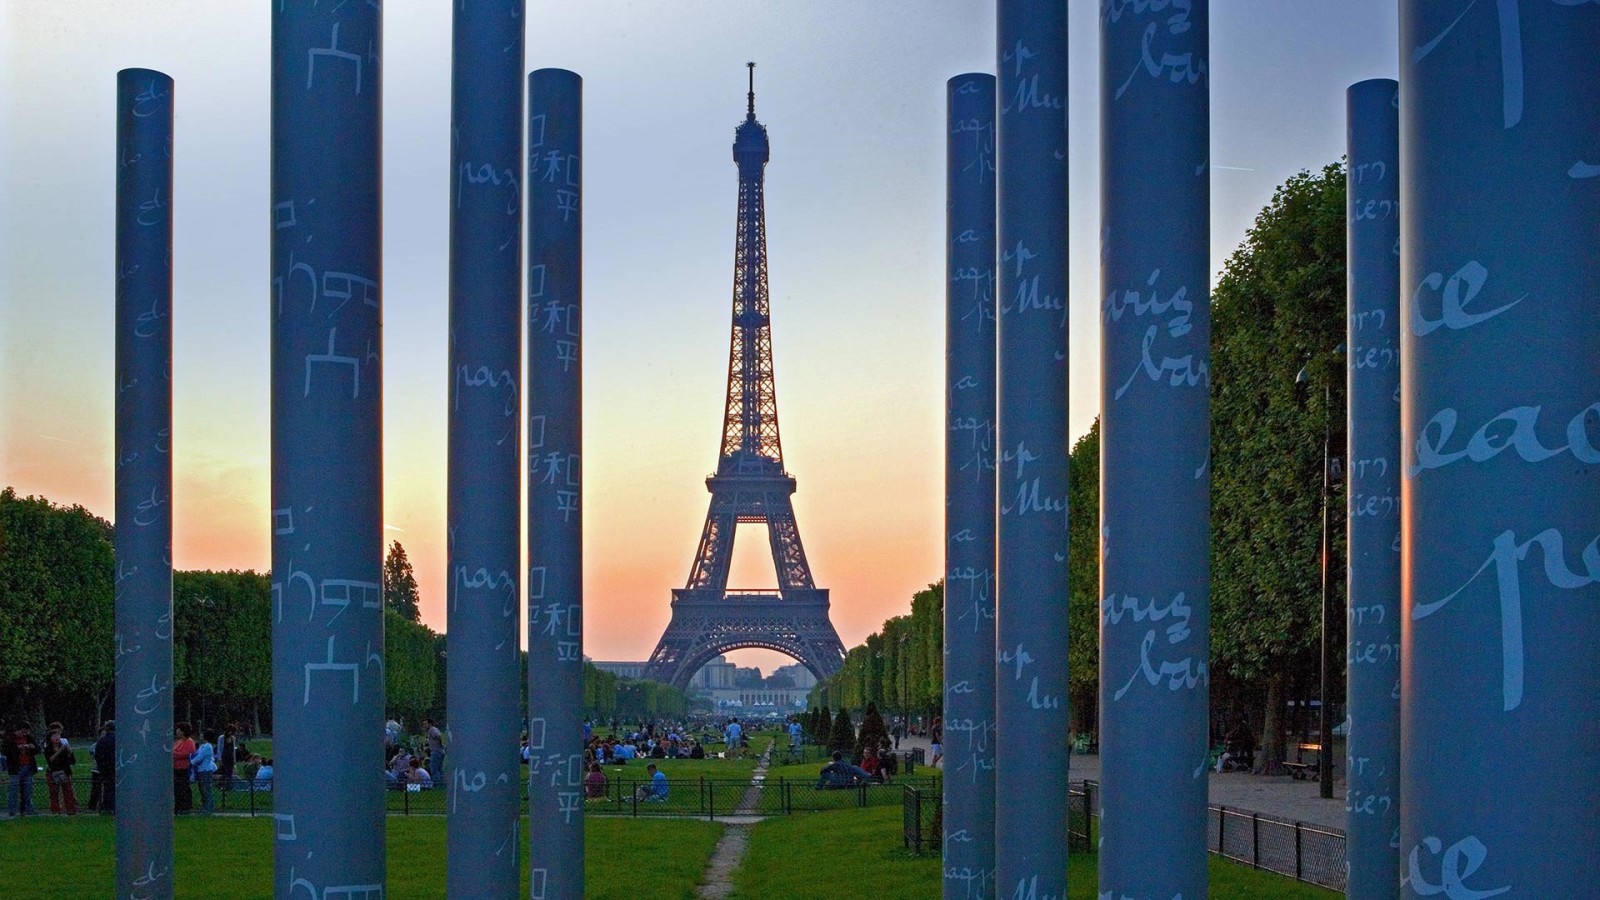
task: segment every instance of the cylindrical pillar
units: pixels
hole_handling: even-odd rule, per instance
[[[1399,896],[1398,853],[1393,844],[1399,821],[1400,476],[1399,335],[1398,85],[1394,80],[1376,79],[1353,84],[1347,91],[1348,172],[1347,177],[1348,515],[1347,698],[1346,779],[1348,896],[1360,900],[1393,900]]]
[[[582,898],[584,886],[582,700],[582,628],[581,357],[582,243],[581,194],[582,79],[575,73],[558,69],[539,69],[528,76],[527,222],[528,262],[528,569],[526,587],[528,616],[529,816],[531,895],[559,900]]]
[[[1208,3],[1196,0],[1188,5],[1110,4],[1101,16],[1101,96],[1102,300],[1100,711],[1103,798],[1099,866],[1100,891],[1118,897],[1206,896],[1209,616],[1209,170]]]
[[[116,898],[171,898],[173,894],[173,773],[170,752],[173,740],[171,392],[172,318],[173,80],[162,72],[128,68],[117,75],[115,485],[115,706],[117,761],[115,774]]]
[[[275,895],[282,900],[307,896],[379,896],[385,883],[385,801],[379,765],[385,694],[382,584],[381,153],[381,15],[377,3],[309,4],[273,4],[271,118],[271,479]]]
[[[498,0],[457,6],[453,12],[448,471],[447,708],[451,737],[444,772],[432,776],[448,780],[447,886],[452,897],[510,898],[519,895],[520,765],[510,748],[517,747],[521,691],[518,572],[520,568],[521,268],[521,169],[525,0]]]
[[[995,637],[994,620],[995,482],[994,425],[996,395],[995,236],[995,77],[987,74],[963,74],[947,82],[947,372],[944,666],[944,790],[943,895],[950,900],[975,900],[992,896],[995,859],[994,729],[995,707]]]
[[[999,0],[997,10],[997,230],[998,310],[996,474],[997,532],[996,575],[996,896],[1066,896],[1066,766],[1038,767],[1038,749],[1061,746],[1068,729],[1067,517],[1069,448],[1067,429],[1067,41],[1066,4],[1041,0]]]
[[[1502,2],[1471,7],[1406,0],[1400,4],[1401,277],[1406,321],[1401,335],[1402,525],[1400,876],[1404,896],[1507,897],[1596,896],[1591,868],[1600,839],[1600,649],[1600,252],[1600,139],[1594,101],[1600,94],[1600,5],[1569,2]]]

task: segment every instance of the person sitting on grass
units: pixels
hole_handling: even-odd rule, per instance
[[[881,762],[876,749],[868,746],[864,751],[864,756],[860,768],[867,773],[870,779],[876,782],[883,783],[885,778]]]
[[[844,760],[841,751],[833,751],[832,760],[821,769],[817,789],[839,789],[853,787],[871,780],[872,776],[862,768]]]
[[[418,785],[423,789],[431,788],[433,784],[432,778],[427,769],[423,768],[421,759],[417,757],[412,757],[405,781],[407,785]]]
[[[590,763],[588,774],[585,781],[585,799],[606,799],[607,780],[599,763]]]
[[[647,765],[646,770],[651,780],[646,784],[640,785],[635,794],[635,799],[647,802],[665,802],[668,798],[668,783],[666,775],[653,763]]]
[[[253,780],[254,788],[257,791],[271,792],[273,788],[274,768],[273,759],[267,757],[257,770]]]

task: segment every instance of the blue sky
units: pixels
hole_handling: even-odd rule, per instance
[[[585,77],[587,652],[598,658],[643,658],[667,620],[669,591],[685,579],[706,509],[703,478],[714,466],[726,369],[736,178],[728,147],[744,108],[744,61],[757,60],[757,107],[773,142],[767,194],[777,385],[787,462],[799,481],[796,511],[818,583],[833,590],[835,621],[848,645],[908,606],[910,593],[941,575],[944,80],[965,71],[993,71],[994,4],[975,0],[756,0],[529,2],[528,67],[569,67]],[[115,71],[131,65],[162,69],[176,78],[176,565],[267,568],[268,0],[4,0],[0,20],[0,482],[111,515],[112,247]],[[386,522],[411,553],[424,589],[424,619],[442,629],[450,0],[389,0],[385,15],[385,254]],[[1343,154],[1345,86],[1397,73],[1397,14],[1394,0],[1219,0],[1212,5],[1212,258],[1218,270],[1280,181]],[[1072,0],[1071,15],[1071,427],[1076,437],[1098,410],[1098,135],[1096,2]],[[739,533],[736,579],[754,587],[772,582],[762,536]]]

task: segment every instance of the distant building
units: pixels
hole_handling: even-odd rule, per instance
[[[735,685],[735,679],[738,667],[728,662],[725,656],[717,656],[694,674],[690,682],[690,691],[700,691],[726,689],[732,689]]]
[[[808,691],[817,685],[817,678],[803,665],[797,663],[780,667],[775,670],[772,677],[777,678],[786,677],[791,678],[795,687],[804,691]]]
[[[644,661],[607,661],[589,660],[598,670],[616,675],[625,678],[638,680],[644,678],[644,672],[648,663]]]
[[[800,663],[777,668],[771,676],[762,677],[758,668],[736,666],[724,656],[717,656],[691,677],[689,692],[707,697],[718,710],[772,711],[789,712],[804,706],[810,691],[817,683],[816,678]],[[588,659],[599,670],[624,678],[639,680],[644,678],[648,663],[644,661],[603,661]]]

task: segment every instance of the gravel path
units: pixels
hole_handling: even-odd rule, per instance
[[[751,821],[728,824],[711,857],[702,883],[697,889],[697,896],[701,898],[726,898],[733,890],[732,876],[738,867],[747,849],[751,829],[759,817]],[[751,786],[745,793],[734,814],[738,816],[752,817],[758,808],[759,800],[775,742],[770,741],[753,772]]]

